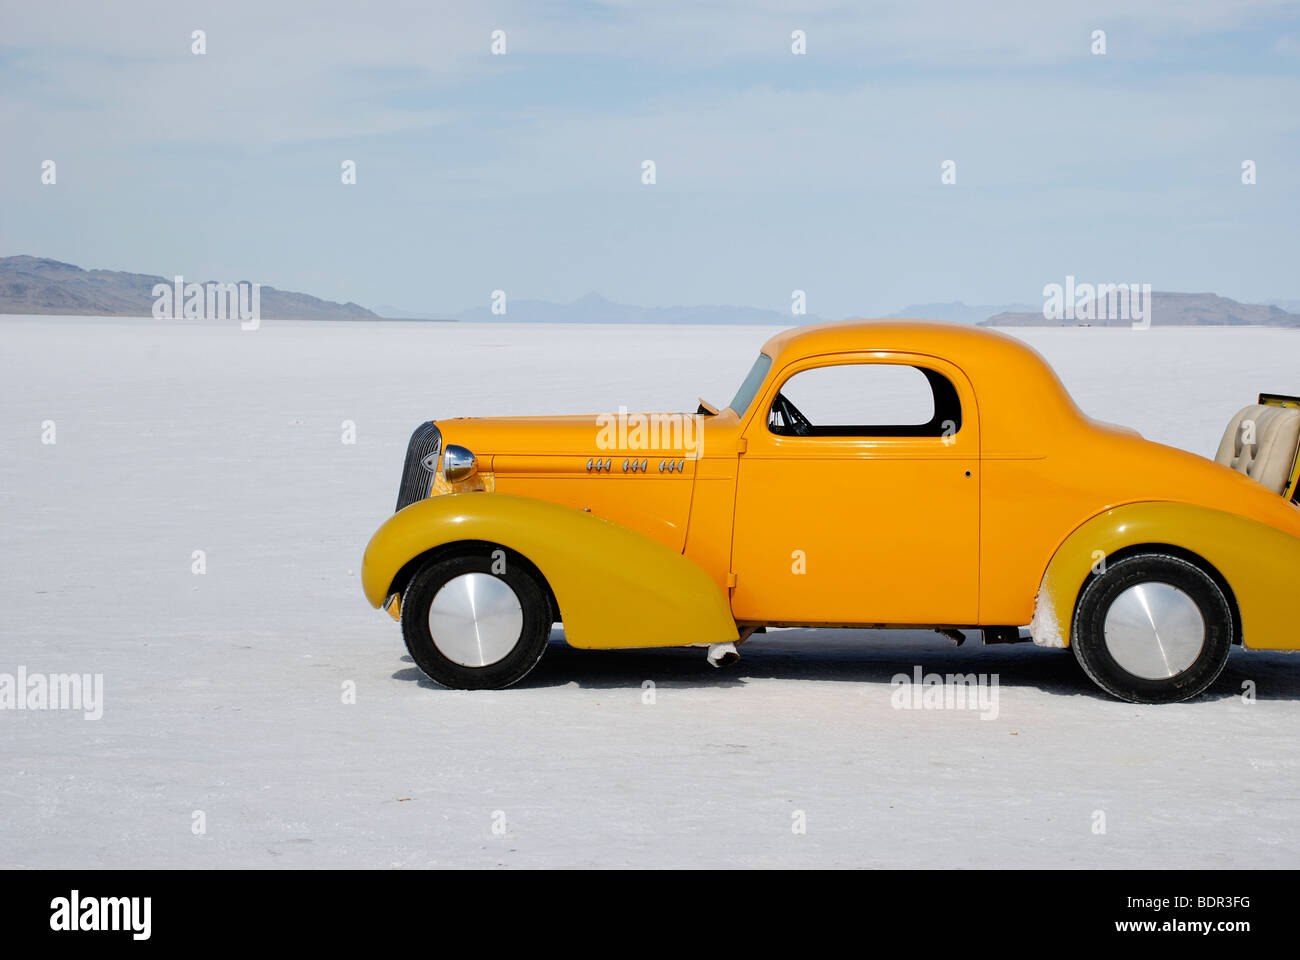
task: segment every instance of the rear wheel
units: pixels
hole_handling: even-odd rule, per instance
[[[1234,632],[1231,606],[1214,580],[1197,566],[1179,557],[1152,552],[1132,555],[1112,563],[1086,584],[1077,603],[1071,644],[1082,669],[1100,687],[1119,699],[1139,703],[1161,703],[1185,700],[1200,694],[1216,680],[1227,662]]]
[[[496,689],[511,686],[529,673],[544,654],[552,624],[550,607],[545,590],[525,565],[498,551],[499,556],[471,554],[431,561],[415,573],[402,597],[401,628],[410,656],[425,674],[444,686],[457,689]]]

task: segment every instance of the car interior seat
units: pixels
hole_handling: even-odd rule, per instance
[[[1300,404],[1257,403],[1247,406],[1237,413],[1226,429],[1215,457],[1215,461],[1248,476],[1279,494],[1293,493],[1297,452],[1300,447]]]

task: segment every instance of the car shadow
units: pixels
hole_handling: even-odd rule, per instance
[[[708,664],[703,647],[679,647],[621,650],[583,650],[565,644],[562,629],[555,630],[539,666],[515,687],[519,689],[557,687],[573,684],[590,689],[640,689],[646,680],[668,689],[741,687],[751,680],[780,679],[887,685],[899,674],[912,678],[919,667],[921,674],[996,674],[1000,688],[1034,688],[1054,695],[1083,696],[1107,702],[1115,702],[1088,679],[1069,650],[1037,647],[1031,643],[983,645],[978,631],[966,631],[967,641],[960,647],[930,630],[883,630],[784,629],[754,636],[740,647],[740,661],[717,669]],[[1257,700],[1300,700],[1300,661],[1283,652],[1234,650],[1222,675],[1197,701],[1202,702],[1240,698],[1248,688]],[[401,659],[412,666],[393,673],[393,679],[412,681],[434,691],[443,689],[416,668],[408,655]]]

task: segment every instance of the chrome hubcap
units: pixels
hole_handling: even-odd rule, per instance
[[[1198,606],[1188,594],[1173,585],[1156,582],[1146,582],[1129,587],[1117,596],[1106,613],[1104,631],[1107,650],[1122,669],[1139,678],[1151,680],[1169,679],[1189,669],[1202,652],[1205,639],[1205,623]]]
[[[500,661],[514,649],[522,632],[523,620],[521,604],[513,589],[503,580],[486,573],[473,572],[454,577],[439,589],[430,606],[428,618],[430,634],[436,647],[447,659],[465,667],[484,667]]]

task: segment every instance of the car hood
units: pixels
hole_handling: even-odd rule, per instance
[[[606,449],[611,457],[629,449],[647,457],[690,455],[701,447],[706,418],[686,413],[622,413],[613,414],[485,418],[459,418],[436,421],[445,443],[464,446],[481,458],[492,456],[554,456],[573,455],[592,456]]]

